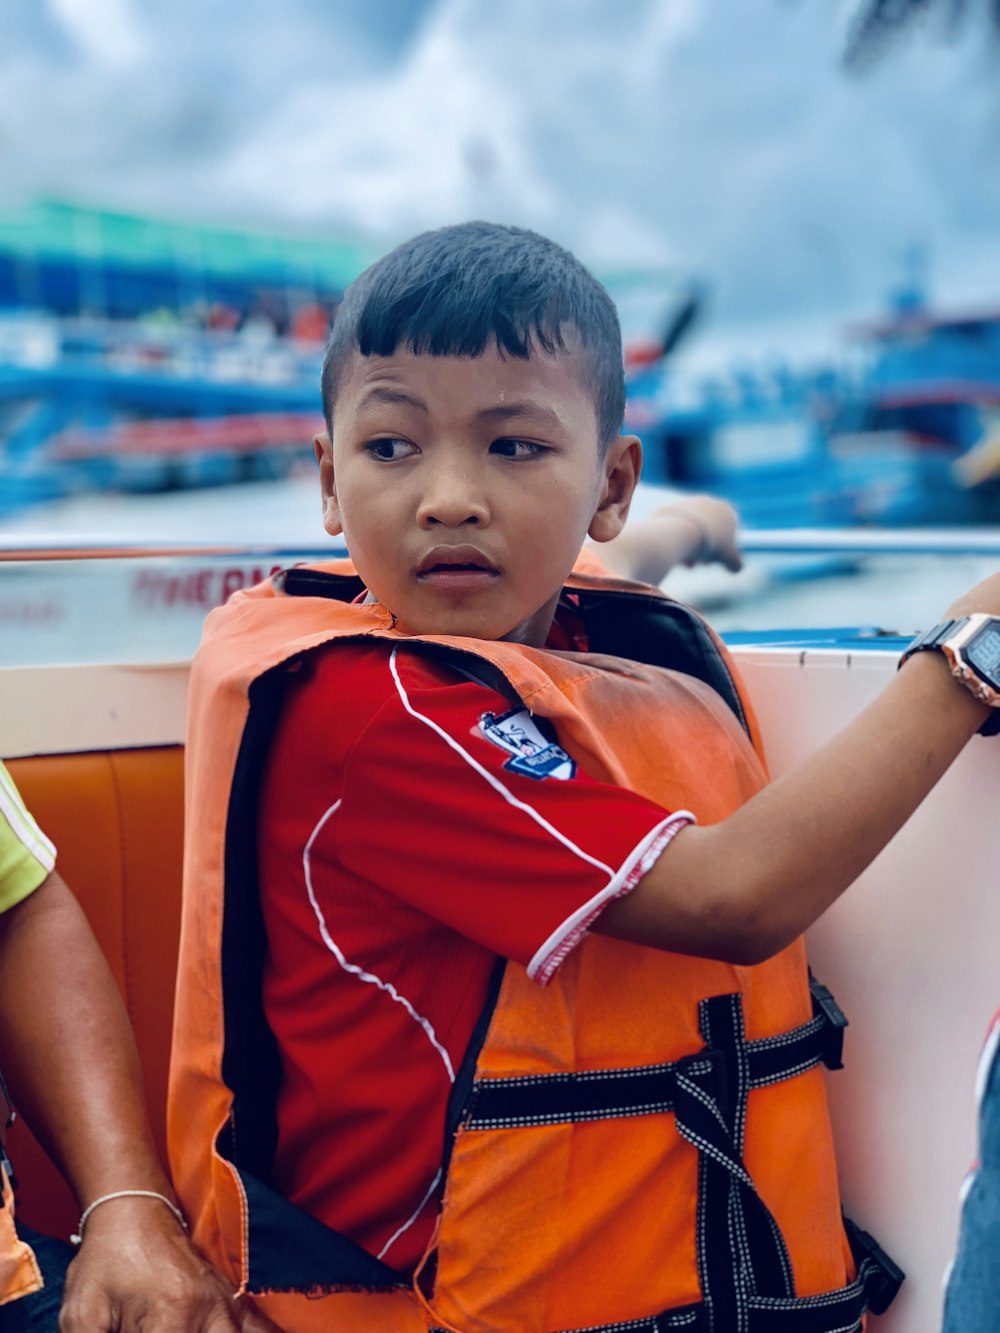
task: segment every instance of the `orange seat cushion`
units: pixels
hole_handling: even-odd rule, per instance
[[[124,998],[139,1047],[152,1126],[159,1151],[165,1158],[165,1108],[179,930],[183,825],[183,749],[172,747],[36,757],[9,761],[8,768],[35,818],[57,847],[59,871],[78,898],[96,934]],[[18,1217],[45,1233],[64,1236],[74,1229],[80,1213],[70,1191],[21,1120],[12,1129],[8,1146],[18,1179]]]

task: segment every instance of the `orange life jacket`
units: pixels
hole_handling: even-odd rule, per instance
[[[281,1198],[269,1185],[279,1061],[262,1013],[260,971],[265,949],[256,875],[256,800],[263,758],[278,714],[286,669],[308,653],[367,635],[393,642],[399,651],[434,654],[515,699],[554,726],[561,746],[595,778],[628,786],[671,809],[691,809],[702,824],[721,820],[761,787],[764,777],[752,717],[719,641],[693,613],[646,586],[576,573],[567,585],[587,628],[589,654],[564,653],[472,639],[404,637],[383,607],[349,604],[362,587],[348,564],[291,570],[212,613],[193,673],[188,748],[186,882],[169,1124],[174,1179],[203,1250],[290,1333],[427,1333],[563,1333],[681,1329],[721,1333],[831,1333],[862,1328],[865,1309],[886,1305],[893,1289],[871,1240],[858,1231],[854,1255],[843,1225],[821,1063],[837,1066],[843,1017],[822,987],[811,988],[802,941],[755,968],[674,955],[591,934],[542,990],[515,963],[500,964],[494,993],[456,1081],[444,1158],[446,1186],[434,1243],[415,1276],[401,1275]]]
[[[4,1160],[0,1151],[0,1237],[0,1307],[40,1289],[43,1285],[42,1278],[35,1255],[29,1246],[18,1237],[14,1223],[14,1197]]]

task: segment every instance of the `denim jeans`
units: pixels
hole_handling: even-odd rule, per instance
[[[958,1249],[946,1292],[943,1333],[1000,1333],[1000,1066],[995,1029],[985,1054],[985,1063],[980,1072],[982,1095],[980,1106],[980,1163],[971,1181],[963,1207]]]
[[[66,1270],[75,1253],[74,1249],[65,1242],[46,1237],[25,1227],[18,1226],[19,1235],[34,1249],[45,1283],[42,1290],[0,1307],[0,1333],[57,1333],[59,1313]]]

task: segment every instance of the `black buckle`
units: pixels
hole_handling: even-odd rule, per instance
[[[822,1038],[823,1051],[822,1055],[823,1063],[829,1069],[834,1070],[843,1069],[843,1053],[844,1029],[849,1025],[849,1021],[843,1012],[829,989],[817,980],[810,969],[809,976],[809,984],[812,1000],[814,1016],[823,1016],[825,1023]]]
[[[853,1256],[864,1285],[867,1307],[874,1314],[879,1315],[885,1312],[897,1294],[905,1278],[905,1273],[880,1246],[873,1236],[845,1216],[844,1224]],[[862,1274],[862,1267],[866,1263],[868,1271]]]

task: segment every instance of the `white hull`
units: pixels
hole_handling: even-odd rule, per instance
[[[828,1076],[847,1212],[876,1236],[909,1276],[892,1310],[876,1325],[881,1333],[937,1333],[940,1322],[941,1282],[956,1238],[959,1186],[976,1153],[972,1079],[985,1026],[1000,1002],[1000,895],[996,891],[1000,822],[996,817],[1000,761],[1000,740],[975,740],[910,823],[863,877],[809,934],[813,968],[835,994],[851,1020],[845,1044],[846,1069]],[[16,668],[0,670],[3,751],[10,755],[182,742],[188,666],[177,663],[152,666]],[[872,699],[896,670],[893,652],[800,651],[751,648],[736,654],[760,717],[772,772],[776,776],[837,731]]]

